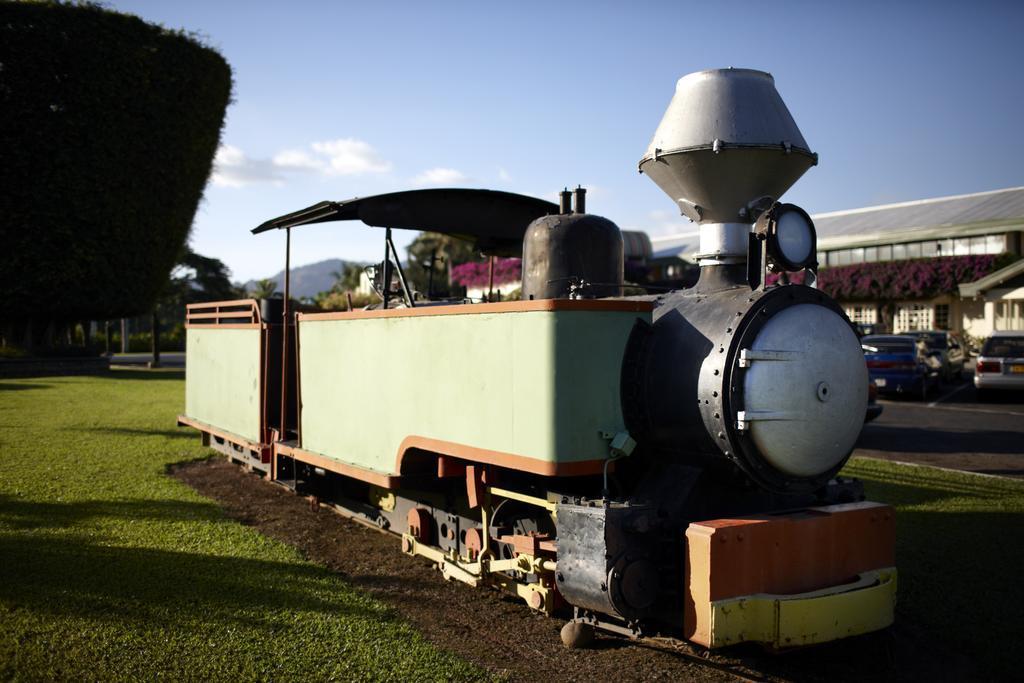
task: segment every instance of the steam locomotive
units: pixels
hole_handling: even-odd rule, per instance
[[[571,615],[561,634],[567,647],[583,647],[597,629],[636,637],[654,633],[676,634],[711,649],[749,640],[784,649],[886,628],[893,620],[896,583],[893,510],[864,500],[861,483],[838,476],[862,427],[869,382],[859,343],[839,305],[811,285],[768,285],[770,273],[804,271],[813,284],[817,255],[813,223],[803,209],[777,200],[816,160],[766,72],[727,68],[684,76],[639,166],[700,229],[699,281],[691,288],[623,297],[623,239],[614,222],[586,212],[584,191],[564,192],[559,205],[520,195],[482,190],[417,190],[321,204],[266,222],[253,231],[286,230],[313,223],[356,220],[384,229],[384,256],[377,281],[382,303],[369,309],[326,313],[294,312],[286,289],[284,300],[215,302],[188,307],[186,409],[177,422],[199,430],[205,443],[274,481],[396,536],[402,551],[433,562],[447,579],[508,591],[542,613]],[[391,229],[432,230],[468,239],[485,255],[523,254],[522,301],[481,303],[424,300],[411,290],[392,242]]]

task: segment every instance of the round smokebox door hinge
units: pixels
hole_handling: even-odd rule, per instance
[[[822,381],[817,386],[816,392],[818,400],[822,402],[827,402],[831,397],[832,392],[829,383]]]

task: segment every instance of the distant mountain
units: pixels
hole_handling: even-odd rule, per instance
[[[292,267],[290,281],[291,296],[295,298],[312,297],[322,291],[329,290],[335,281],[334,273],[340,272],[347,261],[339,259],[329,259],[302,266]],[[284,271],[282,270],[271,278],[277,283],[277,293],[283,293],[284,287]],[[256,280],[250,280],[242,285],[247,291],[251,291],[256,285]]]

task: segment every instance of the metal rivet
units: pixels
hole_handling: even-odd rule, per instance
[[[719,369],[715,369],[713,372],[714,375],[716,376],[720,374],[720,370]]]

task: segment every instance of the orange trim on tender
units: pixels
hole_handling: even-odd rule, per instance
[[[533,300],[474,304],[462,304],[438,306],[425,306],[412,308],[364,310],[322,313],[300,313],[297,317],[301,321],[345,320],[383,318],[500,313],[568,311],[613,312],[625,312],[644,313],[652,311],[654,307],[652,302],[615,299],[588,299],[580,300],[558,299]]]
[[[246,306],[252,306],[258,309],[259,304],[257,300],[253,298],[246,298],[246,299],[200,302],[186,304],[186,309],[199,309],[212,307],[225,306],[239,307]]]
[[[341,462],[328,457],[279,442],[275,442],[274,447],[275,456],[282,455],[293,458],[295,460],[361,481],[389,489],[397,488],[401,477],[381,473],[357,466]]]
[[[399,447],[396,462],[396,471],[401,473],[403,461],[408,451],[414,449],[485,464],[489,464],[545,476],[582,476],[602,473],[605,459],[567,462],[550,462],[524,456],[485,449],[419,436],[407,436]]]
[[[177,422],[177,426],[186,426],[194,428],[202,432],[208,433],[249,449],[261,452],[265,446],[245,438],[212,426],[184,415],[178,415]]]
[[[222,330],[225,329],[260,329],[265,327],[265,325],[258,323],[244,323],[222,324],[192,324],[186,323],[185,328],[190,329]]]

